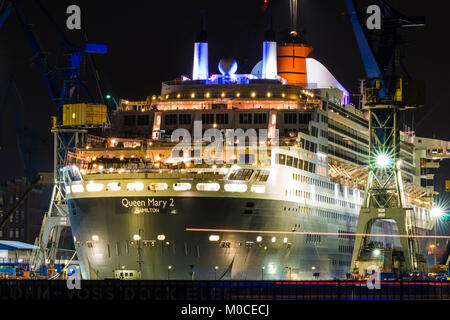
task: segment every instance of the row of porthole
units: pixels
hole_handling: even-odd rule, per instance
[[[199,191],[211,191],[215,192],[220,190],[220,185],[217,183],[197,183],[196,188]],[[248,188],[246,184],[225,184],[224,187],[225,191],[230,192],[246,192]],[[91,181],[85,185],[88,192],[101,192],[104,188],[104,184]],[[85,191],[83,184],[73,184],[70,186],[66,186],[66,193],[80,193]],[[154,191],[164,191],[168,189],[167,183],[150,183],[147,190]],[[140,182],[131,182],[126,185],[126,189],[129,191],[142,191],[144,188],[144,183]],[[190,183],[181,182],[173,184],[173,190],[178,191],[189,191],[192,187]],[[122,188],[119,182],[109,182],[106,187],[106,191],[120,191]],[[267,188],[263,185],[252,185],[250,191],[256,193],[264,193]]]

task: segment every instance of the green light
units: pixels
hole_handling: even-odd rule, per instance
[[[110,99],[111,97],[110,93],[109,95],[108,93],[106,96],[106,99]]]

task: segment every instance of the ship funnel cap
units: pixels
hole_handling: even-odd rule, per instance
[[[203,10],[201,12],[201,27],[199,32],[197,33],[195,42],[207,42],[206,23],[206,12],[207,11]]]

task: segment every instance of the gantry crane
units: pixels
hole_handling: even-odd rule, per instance
[[[380,250],[369,249],[368,242],[374,222],[379,219],[393,219],[397,225],[404,258],[404,267],[402,271],[413,272],[419,272],[423,268],[422,259],[418,253],[415,238],[414,212],[412,208],[407,208],[404,196],[401,174],[399,115],[402,110],[413,107],[422,103],[410,98],[412,90],[407,90],[417,83],[411,80],[401,61],[399,50],[400,39],[397,30],[401,28],[424,26],[424,17],[408,17],[398,12],[382,0],[371,1],[381,10],[381,29],[373,31],[370,45],[368,40],[369,32],[361,27],[360,18],[356,10],[356,0],[345,0],[366,72],[366,103],[364,107],[369,112],[369,155],[368,180],[366,186],[364,198],[359,216],[351,264],[351,270],[362,266],[362,261],[370,261],[370,255],[380,255]],[[404,69],[405,78],[400,77],[400,67]]]
[[[53,190],[48,211],[45,215],[39,235],[35,243],[38,249],[33,251],[31,262],[31,270],[38,270],[42,264],[53,264],[56,257],[60,235],[63,228],[70,226],[67,206],[65,189],[63,183],[62,168],[65,164],[67,154],[84,139],[84,135],[91,126],[68,126],[63,123],[63,109],[66,104],[81,102],[83,99],[90,102],[95,102],[93,97],[81,79],[81,67],[83,56],[91,54],[103,54],[107,52],[107,45],[85,43],[81,46],[74,45],[70,42],[39,0],[34,1],[37,6],[50,21],[61,38],[67,58],[64,67],[52,65],[41,47],[35,35],[34,25],[30,24],[22,8],[20,0],[13,0],[9,1],[3,0],[0,5],[0,29],[5,22],[10,13],[15,12],[19,22],[31,47],[35,63],[38,67],[45,83],[56,112],[56,117],[54,117],[52,132],[54,136],[54,149]],[[95,69],[94,73],[100,93],[100,99],[104,99],[100,88],[98,74]],[[47,254],[47,248],[50,243],[50,249]],[[91,64],[94,58],[90,57]]]

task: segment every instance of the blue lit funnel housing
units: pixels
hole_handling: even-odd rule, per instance
[[[205,80],[209,77],[208,62],[208,43],[204,42],[195,42],[194,45],[194,49],[193,72],[193,80]]]
[[[263,49],[262,72],[262,77],[265,79],[276,79],[277,75],[277,45],[275,41],[264,41],[263,44]]]

